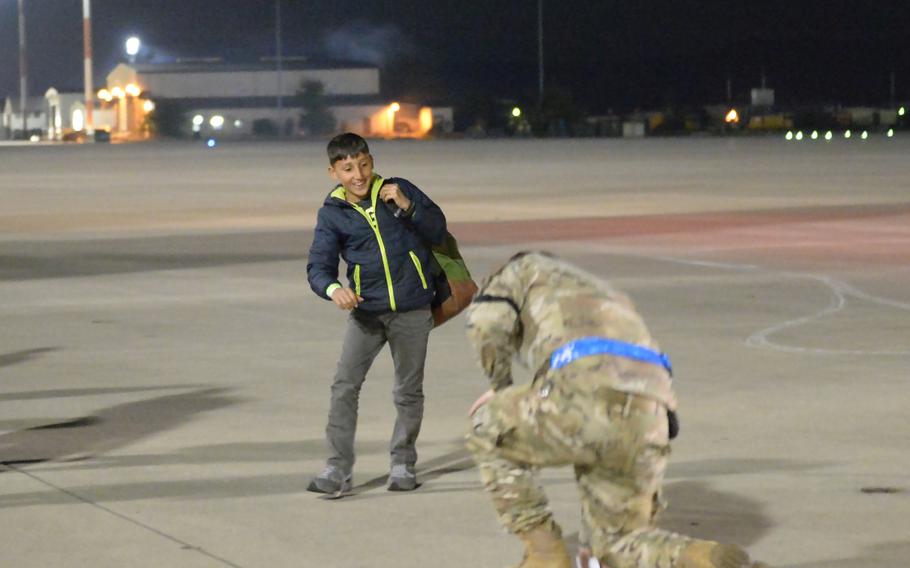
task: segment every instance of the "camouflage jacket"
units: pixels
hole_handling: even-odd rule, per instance
[[[609,389],[636,393],[662,402],[671,410],[677,408],[669,374],[663,367],[622,357],[601,355],[581,359],[556,372],[549,369],[550,355],[558,348],[575,339],[590,336],[605,337],[660,350],[629,298],[596,277],[562,260],[541,253],[529,253],[507,263],[484,283],[475,302],[467,309],[467,334],[495,391],[511,385],[513,357],[537,375],[571,376],[573,372],[597,373]]]

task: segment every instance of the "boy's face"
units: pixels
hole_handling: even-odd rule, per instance
[[[343,186],[346,192],[346,196],[349,201],[359,201],[365,199],[370,193],[373,170],[373,160],[371,155],[366,153],[360,153],[355,156],[351,156],[335,161],[329,168],[329,175]]]

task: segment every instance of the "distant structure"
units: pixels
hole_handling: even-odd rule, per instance
[[[750,96],[751,106],[755,108],[770,108],[775,106],[775,90],[763,86],[759,88],[751,88]]]
[[[39,97],[28,97],[26,101],[26,126],[27,132],[23,134],[22,125],[21,99],[17,97],[7,97],[4,102],[0,119],[0,140],[27,139],[33,136],[40,136],[46,131],[46,112],[44,98]]]
[[[45,94],[46,124],[42,137],[52,141],[73,140],[81,140],[85,138],[88,119],[84,97],[84,92],[80,91],[59,92],[56,88],[50,88]],[[96,130],[103,131],[110,131],[113,124],[113,114],[96,108],[92,118]]]
[[[106,77],[106,86],[97,92],[92,113],[96,139],[139,140],[151,136],[149,116],[160,105],[178,118],[177,130],[184,135],[200,137],[241,138],[262,135],[300,136],[309,134],[300,127],[301,108],[297,93],[305,82],[318,82],[323,86],[325,107],[335,120],[335,131],[352,131],[367,137],[424,137],[432,130],[451,132],[453,127],[453,107],[436,107],[385,100],[380,94],[380,70],[375,66],[346,62],[315,63],[299,58],[283,58],[280,83],[273,59],[251,64],[230,64],[218,59],[197,59],[165,64],[118,64]],[[85,140],[88,115],[84,93],[50,88],[43,97],[30,97],[27,101],[27,134],[23,136],[19,98],[9,97],[4,100],[0,117],[0,140],[35,138],[50,140]],[[275,104],[279,94],[284,103],[280,107]]]
[[[180,132],[194,136],[245,137],[261,133],[265,130],[286,135],[308,134],[299,130],[300,107],[295,102],[299,90],[305,81],[316,81],[323,85],[327,107],[334,117],[337,131],[353,131],[368,137],[422,137],[433,128],[452,124],[452,111],[450,107],[436,109],[383,100],[380,94],[380,74],[378,68],[360,64],[335,62],[320,64],[293,58],[283,60],[281,90],[278,94],[277,72],[273,61],[244,65],[228,64],[219,59],[191,60],[168,64],[119,64],[107,75],[107,86],[98,93],[101,110],[111,110],[115,118],[112,133],[115,137],[136,138],[146,136],[146,116],[165,101],[178,108],[181,117]],[[279,94],[285,103],[279,108],[274,104]]]
[[[28,98],[27,136],[22,137],[21,118],[19,100],[15,98],[6,98],[0,117],[0,140],[31,138],[55,141],[84,139],[87,117],[84,95],[81,91],[59,91],[55,88],[51,88],[42,96]],[[95,124],[102,130],[110,131],[114,123],[113,113],[96,109]]]

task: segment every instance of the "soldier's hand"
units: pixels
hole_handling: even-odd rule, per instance
[[[359,305],[359,303],[363,301],[363,298],[358,295],[350,288],[345,287],[336,289],[331,296],[333,302],[341,309],[350,311]]]
[[[489,401],[495,394],[494,390],[490,389],[484,393],[472,404],[468,413],[469,417],[474,415],[478,408]]]
[[[380,190],[379,194],[379,198],[386,203],[393,201],[402,211],[407,211],[411,205],[410,199],[405,195],[397,184],[384,184]]]
[[[578,564],[581,568],[600,568],[601,565],[598,559],[593,556],[592,550],[588,545],[579,547],[577,556]]]

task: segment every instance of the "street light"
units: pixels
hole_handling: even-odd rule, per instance
[[[125,49],[127,54],[129,58],[130,63],[135,63],[136,57],[140,50],[141,46],[141,41],[137,36],[132,36],[127,39],[125,43]]]

